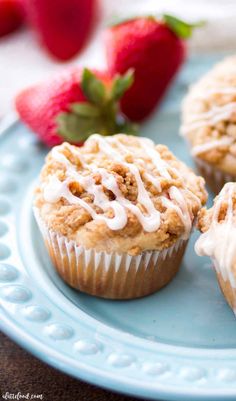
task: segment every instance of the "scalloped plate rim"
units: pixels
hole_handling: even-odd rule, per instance
[[[69,365],[69,370],[65,360],[65,355],[62,359],[62,365],[58,365],[58,361],[60,358],[60,353],[55,350],[55,355],[58,359],[50,359],[50,355],[52,351],[51,347],[43,346],[37,341],[37,345],[35,348],[33,345],[32,337],[28,335],[23,330],[19,330],[17,326],[13,324],[7,318],[4,325],[0,320],[0,329],[13,340],[36,357],[52,366],[53,367],[78,379],[82,379],[88,383],[97,385],[107,389],[132,396],[143,397],[147,397],[154,400],[158,397],[164,397],[166,401],[170,400],[169,395],[180,396],[182,400],[189,400],[190,396],[192,401],[204,399],[208,396],[208,400],[222,400],[222,396],[227,397],[228,400],[235,400],[236,392],[236,388],[231,390],[221,389],[217,389],[215,393],[211,389],[201,388],[201,389],[193,387],[193,391],[185,390],[185,394],[182,389],[173,388],[175,389],[168,388],[166,385],[154,387],[152,392],[150,391],[151,383],[147,382],[147,386],[141,385],[139,380],[135,381],[130,379],[125,384],[125,388],[120,388],[119,385],[124,386],[124,378],[118,381],[115,374],[109,377],[109,382],[103,383],[103,380],[108,378],[108,377],[100,374],[100,375],[95,372],[92,378],[86,376],[84,367],[76,372]],[[17,331],[22,335],[22,340],[16,336]],[[14,334],[11,329],[18,329]],[[89,368],[87,373],[91,372],[91,368]],[[141,393],[136,391],[141,389]],[[40,348],[43,349],[40,354]],[[171,399],[175,400],[176,396]],[[67,358],[72,361],[74,359]]]
[[[117,375],[113,372],[110,373],[101,371],[97,368],[92,367],[83,362],[76,361],[78,366],[74,367],[73,359],[62,354],[48,345],[41,343],[30,334],[24,331],[23,327],[19,326],[5,311],[0,302],[0,307],[3,311],[4,315],[0,323],[1,330],[21,346],[43,361],[58,369],[75,377],[106,388],[134,396],[140,396],[155,399],[159,397],[166,399],[189,399],[190,396],[192,400],[207,399],[222,399],[222,395],[226,399],[235,399],[236,395],[236,388],[227,388],[227,383],[221,388],[205,387],[197,388],[197,386],[176,388],[177,387],[169,387],[168,383],[159,383],[147,381],[140,382],[139,378],[135,379],[129,377],[125,378],[125,375]],[[221,349],[205,349],[210,355],[213,351],[217,353],[231,354],[232,358],[232,351],[236,352],[235,348]],[[15,121],[0,134],[3,134],[16,125]],[[118,332],[116,328],[111,328],[110,331]],[[182,349],[178,346],[171,346],[171,348]],[[127,333],[122,333],[125,338]],[[90,319],[95,320],[93,317],[89,316]],[[66,363],[70,361],[71,366]],[[127,337],[132,337],[129,333]],[[191,352],[191,347],[187,349]],[[105,327],[107,325],[100,323]],[[150,343],[147,339],[145,342]],[[201,350],[194,350],[197,352]]]

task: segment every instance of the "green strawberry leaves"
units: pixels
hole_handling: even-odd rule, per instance
[[[183,39],[187,39],[191,37],[194,28],[203,26],[205,23],[204,21],[200,21],[196,23],[191,24],[184,21],[174,16],[168,14],[164,14],[162,18],[163,18],[163,20],[170,29],[179,37]]]
[[[88,138],[94,131],[94,125],[95,121],[92,119],[84,117],[80,118],[76,114],[70,113],[62,113],[58,116],[57,120],[59,131],[61,136],[68,141],[73,143],[77,143],[82,142]]]
[[[87,101],[78,103],[74,103],[69,106],[69,111],[60,113],[56,119],[59,134],[66,140],[73,143],[77,143],[82,142],[87,139],[90,135],[96,132],[105,135],[110,135],[122,132],[129,134],[136,134],[138,128],[136,124],[132,124],[119,113],[119,101],[123,95],[131,86],[134,80],[134,74],[132,70],[128,70],[124,75],[116,75],[112,82],[106,85],[89,69],[85,68],[82,75],[81,84],[82,89]]]
[[[116,100],[120,100],[120,99],[123,95],[132,85],[134,81],[134,72],[131,68],[130,70],[128,70],[126,74],[122,76],[121,75],[117,75],[114,79],[111,91],[111,95],[112,99]]]
[[[73,103],[71,106],[71,110],[76,114],[79,116],[86,117],[98,117],[99,115],[99,108],[93,105],[88,102],[84,102],[82,103]]]
[[[195,28],[203,26],[206,22],[204,21],[199,21],[195,23],[189,23],[169,14],[165,14],[161,15],[145,15],[139,16],[137,15],[129,16],[126,18],[120,19],[122,18],[114,18],[109,22],[108,27],[114,27],[125,24],[125,23],[134,21],[141,18],[145,18],[156,22],[163,21],[170,29],[172,31],[179,37],[183,39],[187,39],[191,37],[194,29]]]
[[[81,85],[83,91],[85,96],[89,100],[93,103],[99,105],[105,102],[106,92],[104,83],[99,79],[89,69],[85,68],[83,71]]]

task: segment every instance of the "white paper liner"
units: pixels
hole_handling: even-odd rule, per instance
[[[235,314],[236,316],[236,288],[233,286],[232,285],[229,279],[225,279],[222,274],[219,270],[216,264],[216,262],[212,257],[212,261],[215,271],[218,282],[223,295],[225,298],[229,306],[231,307]]]
[[[125,299],[141,297],[153,293],[168,283],[174,276],[177,272],[188,240],[179,239],[172,247],[159,251],[147,251],[136,256],[132,256],[126,253],[120,254],[116,252],[108,253],[104,251],[97,251],[93,249],[87,249],[73,241],[47,228],[40,217],[38,210],[34,207],[34,213],[39,227],[52,260],[60,276],[70,285],[75,288],[88,293],[102,297],[116,299]],[[164,264],[168,264],[167,268]]]
[[[236,176],[231,175],[224,172],[220,170],[206,162],[197,157],[194,158],[196,164],[199,169],[201,174],[203,175],[206,180],[206,182],[215,193],[218,194],[224,185],[228,182],[232,182],[236,181]]]

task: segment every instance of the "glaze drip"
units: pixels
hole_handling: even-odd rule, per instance
[[[192,156],[196,156],[206,152],[207,151],[223,146],[228,146],[232,144],[234,140],[232,137],[222,136],[220,139],[208,142],[203,143],[199,145],[194,146],[191,151]]]
[[[195,251],[200,256],[208,256],[212,258],[214,262],[216,270],[220,273],[225,281],[229,280],[232,287],[236,288],[236,279],[233,271],[233,267],[236,262],[236,224],[234,220],[233,200],[233,196],[236,192],[236,183],[226,183],[218,196],[214,206],[214,210],[211,224],[208,230],[200,236],[195,245]],[[219,221],[219,217],[222,205],[227,202],[228,205],[226,214],[224,220]]]
[[[193,131],[202,127],[207,126],[213,126],[219,122],[223,121],[227,121],[231,116],[233,112],[236,112],[236,102],[232,102],[222,106],[215,106],[210,110],[209,111],[197,114],[192,114],[191,116],[191,120],[187,122],[182,125],[180,131],[183,136],[187,136]]]
[[[77,204],[84,208],[91,216],[95,220],[103,220],[111,230],[119,230],[125,227],[127,223],[127,209],[136,217],[146,232],[153,232],[159,229],[161,222],[161,213],[156,209],[151,196],[146,189],[137,165],[126,161],[126,157],[130,155],[134,157],[127,148],[115,137],[103,137],[95,133],[87,140],[86,145],[98,145],[98,155],[105,156],[112,161],[116,161],[122,164],[132,174],[135,179],[137,187],[137,202],[141,207],[135,204],[125,197],[121,191],[113,173],[106,170],[91,163],[87,163],[81,152],[74,147],[70,148],[84,169],[88,171],[87,175],[80,174],[75,167],[65,155],[60,152],[60,147],[56,147],[52,150],[51,155],[53,159],[65,166],[66,172],[66,179],[62,182],[54,175],[50,176],[48,181],[44,188],[44,199],[48,202],[53,203],[58,201],[62,198],[66,199],[70,204]],[[178,172],[162,159],[154,144],[151,140],[144,138],[136,138],[142,150],[158,172],[160,176],[154,175],[149,171],[144,171],[144,177],[150,181],[160,193],[161,189],[160,178],[171,179],[172,176],[180,178]],[[165,194],[159,195],[162,205],[175,211],[182,221],[186,230],[181,238],[188,238],[191,230],[192,224],[191,214],[184,196],[183,189],[171,186]],[[89,204],[79,197],[72,194],[69,188],[72,182],[78,182],[88,194],[92,195],[93,199],[93,203]],[[104,213],[110,208],[113,212],[113,217],[107,217],[101,213],[97,213],[93,205],[98,206]],[[112,192],[114,196],[115,200],[110,200],[104,191],[104,188]],[[99,174],[101,178],[101,184],[96,183],[93,174]],[[137,156],[136,160],[139,165],[144,161]],[[193,198],[197,197],[191,192]],[[190,191],[185,188],[185,192]]]
[[[225,95],[235,95],[236,97],[236,87],[234,86],[218,86],[218,87],[214,85],[214,89],[213,87],[209,87],[202,90],[194,87],[192,87],[192,93],[193,93],[195,98],[198,99],[205,99],[205,98],[210,96]],[[214,84],[215,84],[214,80],[213,83]]]

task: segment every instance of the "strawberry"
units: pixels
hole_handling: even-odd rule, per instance
[[[132,86],[122,99],[121,104],[121,108],[124,114],[133,121],[140,121],[146,118],[154,109],[160,101],[167,88],[185,59],[185,52],[186,54],[184,39],[190,36],[192,27],[200,24],[191,25],[181,21],[174,17],[165,14],[162,20],[158,20],[153,17],[139,17],[116,25],[107,29],[106,34],[106,51],[108,67],[111,76],[117,73],[123,73],[132,67],[135,72],[135,80]]]
[[[0,37],[4,36],[16,30],[23,24],[24,18],[23,8],[21,4],[20,0],[0,0]]]
[[[55,1],[49,0],[24,0],[28,21],[35,31],[42,45],[47,49],[49,53],[57,59],[63,61],[68,60],[81,51],[89,37],[98,15],[98,0],[59,0]]]
[[[33,131],[34,131],[45,144],[49,146],[53,146],[62,143],[64,139],[72,143],[81,144],[91,134],[95,132],[105,135],[110,135],[119,132],[134,133],[135,127],[122,117],[119,111],[119,101],[125,91],[132,85],[133,79],[132,71],[128,71],[124,76],[116,75],[113,80],[104,72],[93,71],[86,69],[75,68],[55,78],[49,82],[42,83],[22,91],[16,98],[15,104],[19,115],[24,123]]]

